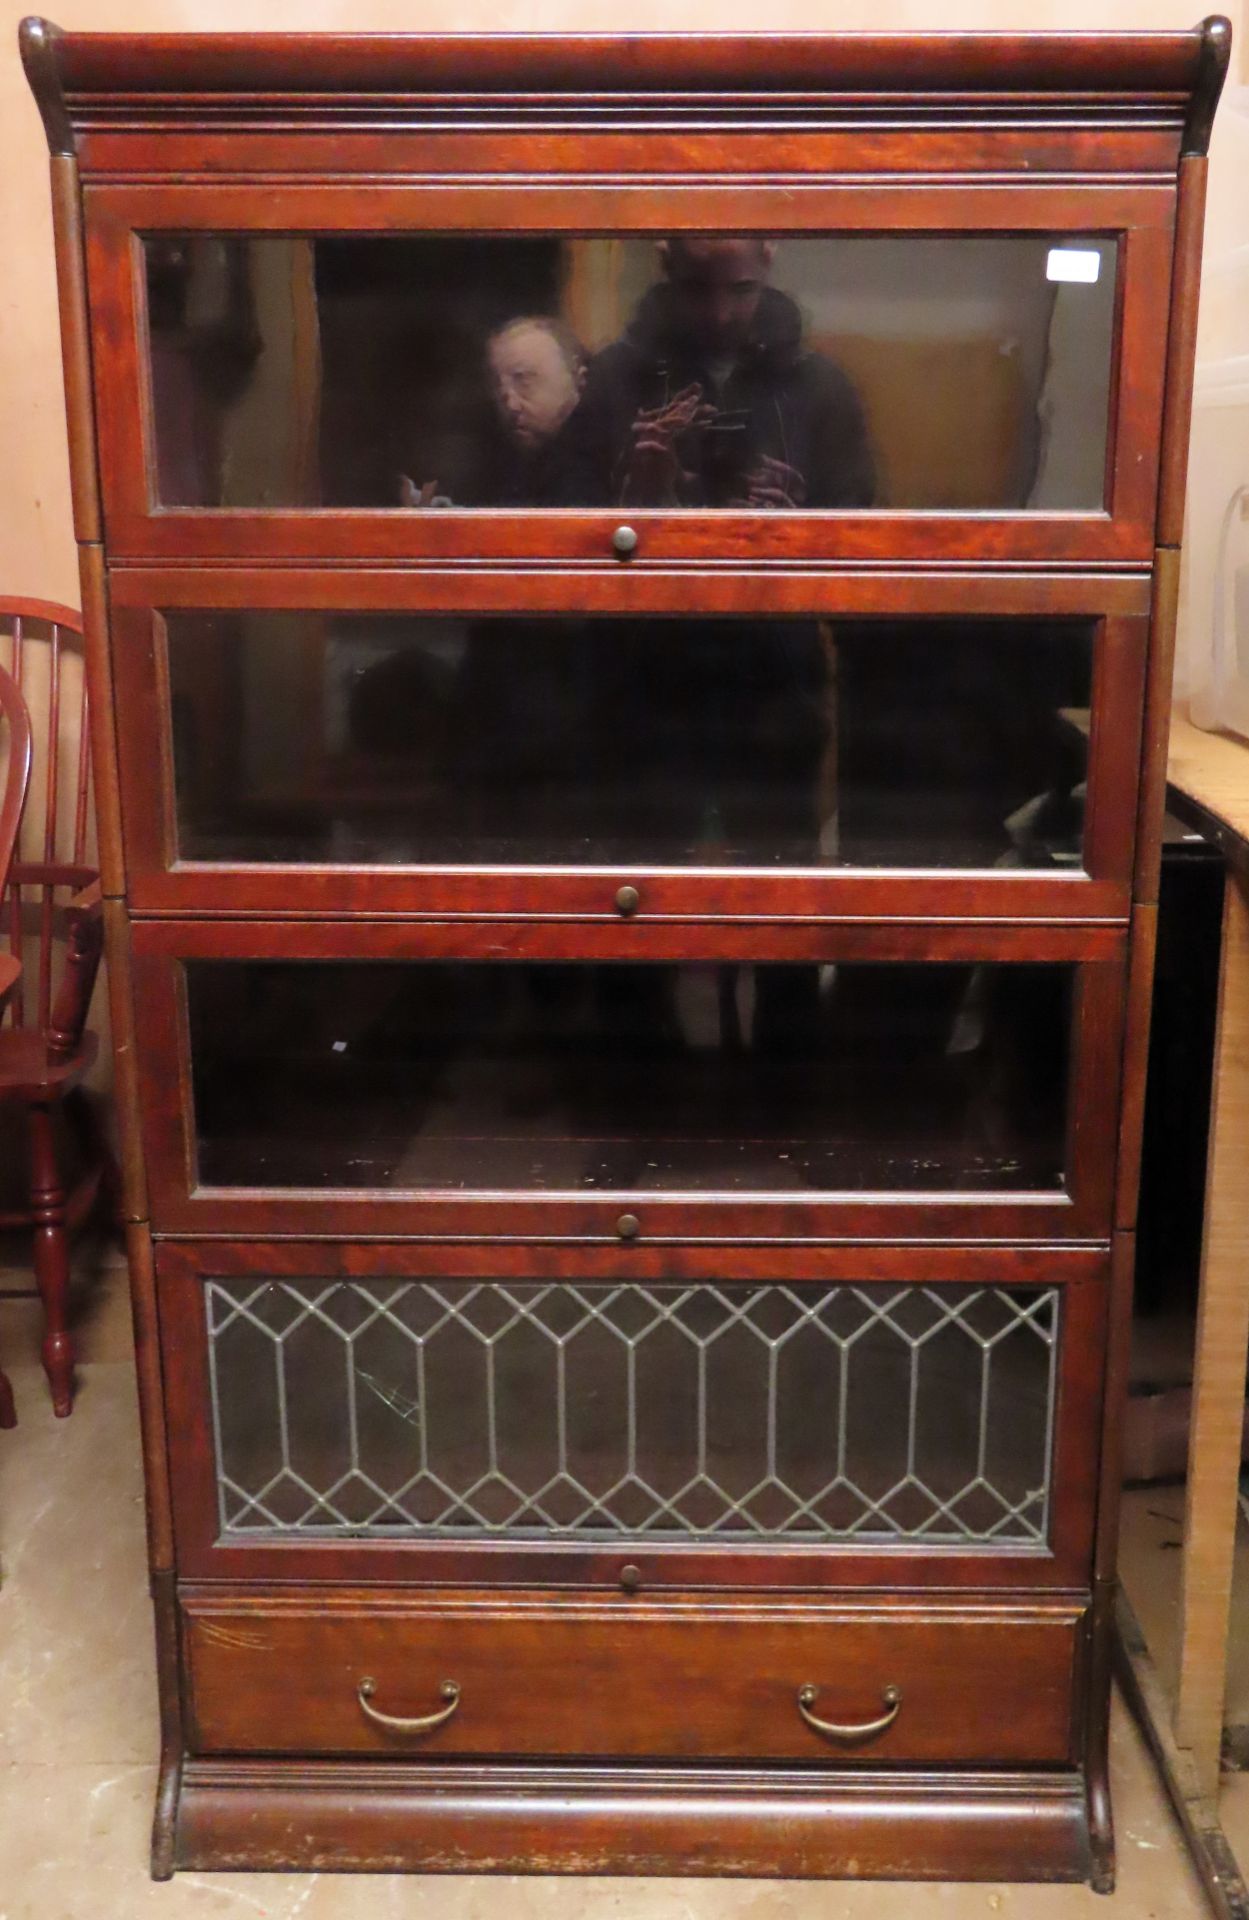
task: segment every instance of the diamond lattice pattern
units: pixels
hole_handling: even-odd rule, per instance
[[[209,1280],[205,1294],[222,1529],[358,1535],[687,1538],[691,1536],[1038,1543],[1046,1540],[1059,1314],[1057,1289],[954,1285],[594,1284],[482,1281],[248,1282]]]

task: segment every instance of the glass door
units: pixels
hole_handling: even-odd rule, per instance
[[[476,1567],[506,1549],[514,1578],[611,1579],[628,1559],[647,1588],[703,1578],[808,1586],[877,1577],[899,1553],[932,1567],[1023,1565],[1023,1580],[1060,1584],[1066,1557],[1088,1523],[1071,1509],[1080,1447],[1091,1458],[1096,1362],[1101,1350],[1104,1255],[1008,1256],[985,1249],[829,1251],[787,1259],[785,1276],[761,1277],[758,1256],[724,1248],[711,1260],[652,1253],[647,1274],[578,1254],[554,1276],[536,1251],[500,1271],[498,1250],[264,1246],[168,1244],[160,1254],[172,1396],[200,1395],[211,1414],[211,1457],[178,1450],[200,1573],[333,1551],[406,1568]]]
[[[1018,181],[973,194],[932,182],[707,186],[678,174],[661,187],[634,180],[612,187],[378,184],[351,202],[359,221],[348,228],[330,190],[276,181],[259,197],[221,186],[91,185],[86,192],[90,297],[106,360],[99,389],[101,457],[110,548],[125,558],[303,556],[446,559],[559,558],[611,567],[705,560],[782,563],[836,558],[1146,560],[1150,552],[1162,389],[1152,316],[1165,308],[1170,276],[1172,189],[1131,183],[1083,188],[1075,227],[1066,187]]]
[[[844,1234],[1100,1237],[1108,1232],[1119,1061],[1123,935],[1106,928],[1036,930],[855,926],[760,930],[743,925],[570,928],[558,924],[165,922],[136,924],[134,974],[152,1055],[143,1116],[155,1221],[159,1231],[380,1231],[676,1241],[692,1235],[790,1240]]]
[[[500,912],[650,918],[972,915],[1096,919],[1127,914],[1147,627],[1140,605],[1143,585],[1008,580],[945,585],[950,611],[923,612],[929,585],[858,576],[796,582],[781,596],[756,580],[733,599],[759,611],[691,608],[688,587],[639,595],[640,577],[620,580],[613,610],[571,609],[559,578],[508,577],[499,594],[524,609],[464,608],[465,584],[432,595],[424,582],[378,582],[359,572],[297,578],[198,572],[119,581],[114,654],[131,893],[138,910]]]

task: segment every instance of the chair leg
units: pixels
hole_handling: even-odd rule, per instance
[[[11,1384],[6,1374],[0,1369],[0,1429],[14,1428],[17,1424],[17,1418]]]
[[[46,1105],[32,1105],[29,1109],[30,1202],[34,1225],[34,1270],[44,1310],[43,1364],[50,1384],[54,1413],[59,1417],[68,1416],[72,1409],[74,1360],[73,1346],[68,1329],[68,1303],[70,1268],[68,1234],[65,1221],[65,1190],[57,1154],[52,1109]]]

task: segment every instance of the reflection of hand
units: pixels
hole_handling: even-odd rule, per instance
[[[798,508],[806,502],[806,479],[800,471],[787,463],[769,456],[762,456],[759,465],[746,476],[746,497],[732,503],[736,506],[771,509]]]
[[[424,483],[419,487],[407,474],[399,474],[400,504],[406,508],[424,508],[429,507],[437,492],[437,480],[431,480]]]
[[[681,435],[693,428],[708,426],[716,417],[716,408],[703,400],[701,387],[695,382],[658,408],[639,410],[630,428],[632,440],[622,497],[635,502],[670,503],[677,500],[680,487],[689,483],[694,476],[682,466],[676,444]]]

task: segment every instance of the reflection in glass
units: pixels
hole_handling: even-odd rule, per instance
[[[199,1182],[206,1186],[591,1193],[620,1191],[704,1193],[1058,1189],[1064,1184],[1072,967],[1015,965],[315,962],[192,960],[185,963]]]
[[[1090,622],[881,620],[449,618],[329,613],[170,613],[166,617],[173,722],[178,854],[183,861],[470,865],[504,863],[961,867],[1078,865],[1081,855],[1088,736],[1076,717],[1089,707],[1093,633]]]
[[[716,1538],[968,1544],[1046,1540],[1059,1313],[1056,1289],[969,1286],[435,1281],[301,1281],[208,1281],[206,1302],[220,1520],[224,1530],[357,1535]]]
[[[861,508],[1098,510],[1103,504],[1116,282],[1116,243],[1072,235],[672,236],[243,236],[163,234],[145,241],[157,498],[166,505],[211,507],[536,508],[646,507],[812,511]]]

